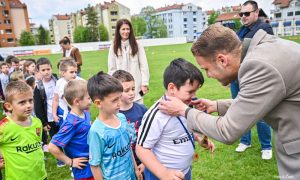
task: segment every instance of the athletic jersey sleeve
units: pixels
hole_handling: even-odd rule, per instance
[[[127,121],[127,119],[125,115],[121,113],[118,113],[117,115],[119,118],[121,122],[122,123],[126,124],[127,133],[128,132],[130,137],[131,143],[135,143],[137,138],[135,129],[134,124],[129,124]]]
[[[102,157],[104,152],[105,142],[103,138],[95,131],[91,129],[88,136],[89,152],[89,161],[90,165],[95,166],[99,166],[102,161]]]
[[[164,128],[167,123],[169,119],[169,116],[167,116],[159,112],[154,110],[153,113],[151,110],[150,113],[146,113],[143,118],[142,123],[139,129],[137,143],[141,146],[145,148],[152,149],[158,141],[159,141]]]
[[[56,146],[64,148],[69,142],[75,134],[76,133],[75,128],[73,124],[67,121],[65,121],[60,128],[57,134],[54,135],[51,141],[51,143],[55,144]]]

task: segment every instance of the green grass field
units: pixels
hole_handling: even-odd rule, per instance
[[[199,154],[199,160],[193,163],[193,180],[203,179],[207,180],[216,179],[220,180],[223,179],[278,179],[278,175],[274,151],[272,160],[264,161],[261,158],[261,151],[256,132],[256,128],[253,128],[252,143],[252,147],[245,152],[240,154],[234,151],[238,143],[237,141],[234,145],[226,145],[214,141],[216,146],[216,150],[213,154],[203,150],[197,144],[197,151]],[[182,45],[159,46],[145,48],[147,55],[150,71],[150,93],[146,95],[144,100],[147,107],[150,107],[156,100],[160,98],[164,91],[162,83],[162,75],[165,68],[174,58],[182,57],[196,64],[196,63],[190,51],[191,44],[180,44]],[[107,59],[108,51],[94,51],[92,52],[82,52],[83,60],[84,64],[82,68],[82,76],[86,79],[101,70],[107,73]],[[221,86],[215,79],[208,79],[205,75],[205,82],[203,87],[198,91],[197,96],[200,97],[204,97],[209,99],[230,98],[230,93],[228,88]],[[57,168],[55,159],[47,152],[47,157],[46,166],[48,174],[48,180],[54,180],[71,179],[69,168],[65,167],[61,168]],[[46,56],[53,62],[54,72],[58,72],[55,66],[62,54],[55,54],[53,55]],[[92,114],[93,120],[97,115],[97,110],[92,108]],[[35,56],[30,58],[38,59],[40,56]]]

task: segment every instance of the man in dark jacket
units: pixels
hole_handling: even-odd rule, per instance
[[[242,42],[246,38],[253,38],[254,34],[260,29],[264,30],[269,34],[273,35],[272,27],[268,24],[264,22],[259,19],[259,13],[260,9],[255,1],[246,1],[242,6],[241,11],[239,14],[243,23],[243,25],[237,34]],[[271,128],[262,120],[256,122],[257,127],[257,131],[259,139],[262,149],[262,159],[268,160],[272,158],[271,132]],[[241,138],[240,143],[236,149],[236,152],[244,152],[247,148],[251,147],[251,130],[245,134]],[[237,78],[231,84],[231,91],[233,100],[237,95],[239,91],[239,86]]]

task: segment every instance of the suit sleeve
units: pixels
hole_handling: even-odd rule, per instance
[[[113,49],[113,43],[110,47],[108,55],[108,74],[112,75],[117,69],[116,60],[117,57],[116,56]]]
[[[45,110],[44,103],[40,94],[40,90],[36,87],[35,86],[34,93],[34,110],[37,118],[39,118],[41,120],[43,127],[47,125],[48,123],[47,111],[46,113]]]
[[[148,64],[146,54],[143,46],[139,44],[138,45],[138,53],[139,59],[138,57],[140,69],[141,73],[142,85],[147,85],[148,87],[149,83],[149,79],[150,77]]]
[[[240,85],[240,91],[237,97],[232,102],[225,115],[223,116],[214,116],[206,114],[203,112],[193,109],[188,112],[187,116],[189,128],[209,136],[221,142],[228,144],[233,143],[254,125],[259,119],[263,119],[270,111],[282,101],[286,94],[285,87],[282,77],[278,71],[272,66],[259,61],[251,60],[242,63],[239,73]]]

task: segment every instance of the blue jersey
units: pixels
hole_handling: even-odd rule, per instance
[[[101,120],[97,119],[94,122],[90,130],[88,137],[88,142],[90,149],[90,158],[89,163],[94,166],[100,166],[104,179],[117,180],[121,179],[126,180],[131,180],[135,179],[134,166],[133,167],[131,148],[131,143],[130,135],[128,131],[129,126],[124,115],[119,113],[117,115],[120,121],[120,126],[116,128],[111,127],[103,123]]]
[[[133,103],[133,106],[128,110],[124,111],[120,110],[120,113],[122,113],[125,115],[128,122],[131,126],[133,126],[136,132],[136,136],[138,135],[138,131],[142,121],[143,117],[147,110],[147,109],[144,105],[136,103]],[[133,151],[136,162],[139,165],[141,163],[136,154],[135,151],[136,142],[132,142],[132,151]]]
[[[87,143],[87,137],[91,126],[90,123],[90,113],[88,112],[84,112],[85,117],[84,119],[73,114],[69,113],[66,118],[66,119],[61,126],[59,132],[52,137],[51,143],[55,144],[55,145],[64,149],[66,155],[70,158],[85,157],[89,158],[89,147]],[[87,166],[86,166],[81,170],[77,168],[72,168],[73,173],[75,178],[88,178],[93,176],[88,163]]]

